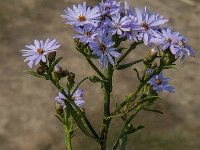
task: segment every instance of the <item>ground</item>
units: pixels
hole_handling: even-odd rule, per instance
[[[65,149],[64,144],[64,138],[62,126],[55,117],[54,102],[54,98],[57,93],[55,88],[47,82],[37,79],[25,74],[23,70],[27,69],[26,63],[23,63],[23,59],[20,55],[19,50],[36,38],[43,39],[47,37],[57,38],[60,42],[62,46],[57,55],[65,56],[61,64],[76,73],[77,81],[84,77],[94,73],[88,66],[86,62],[83,58],[74,48],[72,36],[73,32],[70,26],[66,26],[63,20],[59,17],[65,7],[82,1],[56,0],[4,0],[0,2],[0,44],[1,46],[0,65],[0,144],[1,150],[59,150]],[[175,86],[176,92],[172,94],[165,93],[161,96],[164,98],[155,105],[166,114],[162,115],[143,112],[136,118],[136,122],[145,125],[145,129],[133,135],[129,139],[127,149],[132,150],[143,150],[147,149],[152,150],[200,150],[200,144],[199,140],[200,134],[200,103],[199,99],[200,95],[200,63],[199,59],[200,23],[199,19],[200,13],[200,0],[157,0],[151,1],[145,0],[133,1],[129,0],[132,6],[137,7],[148,6],[152,11],[156,11],[168,18],[169,18],[169,24],[176,30],[188,36],[189,43],[196,51],[196,58],[188,59],[182,64],[178,62],[178,70],[172,70],[166,73],[171,79],[171,84]],[[86,83],[81,87],[85,89],[86,111],[90,121],[94,124],[98,131],[100,127],[98,116],[102,113],[102,100],[101,93],[98,89],[99,85],[93,85],[90,83]],[[129,70],[125,72],[117,72],[114,78],[116,82],[113,96],[118,100],[130,92],[132,88],[137,85],[136,77],[133,71]],[[78,131],[73,141],[74,150],[97,150],[97,145]],[[120,120],[115,120],[111,126],[114,128],[109,136],[109,144],[111,144],[120,130]],[[127,61],[141,57],[145,50],[141,47],[128,57]],[[89,0],[87,2],[91,3],[93,1]]]

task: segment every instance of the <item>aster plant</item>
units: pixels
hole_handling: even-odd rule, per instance
[[[149,111],[158,113],[162,113],[157,110],[153,110],[152,106],[156,100],[160,99],[160,95],[163,91],[174,93],[175,91],[173,86],[169,85],[169,78],[164,78],[165,70],[170,69],[175,67],[177,61],[181,56],[181,63],[185,59],[186,55],[194,57],[195,55],[194,50],[188,45],[186,37],[175,31],[164,24],[169,20],[156,13],[150,12],[147,7],[141,9],[137,8],[134,9],[129,6],[127,2],[124,3],[113,0],[102,1],[96,6],[92,7],[87,7],[86,3],[75,5],[71,8],[67,8],[61,16],[77,33],[73,36],[75,46],[78,52],[80,52],[91,67],[97,74],[89,76],[79,82],[75,83],[75,74],[59,65],[62,57],[56,57],[56,51],[60,46],[56,39],[47,38],[45,41],[35,39],[32,45],[27,45],[25,49],[21,50],[22,56],[26,57],[25,62],[28,61],[28,67],[38,66],[36,70],[32,69],[25,72],[36,77],[50,81],[58,89],[58,94],[55,98],[56,108],[56,116],[64,126],[65,130],[65,143],[68,150],[72,149],[71,141],[75,134],[75,129],[80,129],[84,134],[92,139],[99,144],[99,150],[105,150],[111,147],[108,144],[108,134],[111,121],[115,118],[121,118],[123,122],[123,126],[118,137],[113,137],[115,140],[111,149],[116,150],[116,149],[125,150],[125,148],[128,136],[145,127],[132,122],[135,117],[141,111]],[[102,128],[98,130],[93,127],[86,114],[87,110],[84,109],[84,105],[87,105],[87,101],[83,96],[86,90],[80,89],[81,84],[88,80],[95,84],[100,82],[104,97]],[[139,85],[129,95],[125,95],[123,100],[115,100],[114,108],[111,104],[111,95],[114,88],[112,79],[115,72],[130,68],[139,63],[145,66],[139,71],[134,67],[135,72],[139,81]],[[127,63],[123,63],[123,60],[141,44],[143,44],[148,47],[147,56]],[[129,48],[122,48],[124,41],[130,42]],[[95,60],[99,61],[99,65],[95,65]]]

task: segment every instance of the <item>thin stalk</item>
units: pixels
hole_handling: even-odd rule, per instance
[[[131,93],[120,105],[116,108],[114,112],[111,113],[111,115],[114,115],[129,102],[133,99],[131,98],[134,98],[138,93],[146,84],[153,76],[160,73],[163,69],[162,66],[161,68],[157,68],[159,69],[153,73],[145,80],[141,83],[139,85],[136,91]]]
[[[135,49],[138,44],[137,42],[133,43],[132,43],[129,49],[121,56],[117,62],[117,64],[118,64],[125,59],[128,54],[134,49]]]
[[[130,116],[125,123],[121,133],[115,142],[113,146],[113,150],[116,150],[119,144],[119,141],[122,137],[123,139],[124,133],[124,132],[127,128],[130,123],[133,119],[139,112],[141,109],[140,107],[139,109],[137,109],[135,113]]]
[[[55,85],[58,90],[67,98],[67,101],[68,99],[70,103],[83,118],[85,122],[95,138],[96,141],[99,141],[99,137],[95,131],[92,127],[92,126],[83,112],[75,103],[71,98],[70,96],[66,94],[64,90],[59,84],[60,83],[58,83],[53,79],[51,75],[48,76],[50,80],[53,84],[54,85]]]
[[[86,57],[87,62],[90,64],[90,65],[102,79],[105,80],[106,78],[105,77],[101,72],[94,64],[90,59]]]

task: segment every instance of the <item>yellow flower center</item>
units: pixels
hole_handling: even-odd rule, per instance
[[[43,52],[43,49],[39,48],[38,50],[37,48],[37,53],[39,54],[43,54],[44,50]]]
[[[166,41],[170,43],[172,43],[172,39],[170,38],[169,37]]]
[[[162,81],[160,79],[156,79],[156,84],[160,85],[161,83],[162,85]]]
[[[145,28],[145,30],[148,30],[149,28],[148,24],[144,22],[144,23],[141,24],[141,27]]]
[[[86,21],[86,17],[82,15],[81,15],[76,19],[80,22],[82,22]]]
[[[100,50],[103,52],[107,51],[106,50],[106,46],[105,45],[101,43],[100,46]]]
[[[92,33],[89,31],[84,34],[88,37],[90,37]]]
[[[178,43],[181,47],[185,48],[185,44],[181,41],[178,42]]]

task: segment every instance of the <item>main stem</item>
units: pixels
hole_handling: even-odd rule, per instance
[[[113,68],[111,64],[109,62],[108,66],[107,75],[106,74],[107,82],[104,82],[104,110],[103,127],[101,133],[101,140],[100,144],[101,146],[101,150],[106,150],[107,145],[107,141],[108,131],[111,119],[107,119],[108,116],[109,118],[110,112],[110,96],[112,89],[112,80]]]
[[[72,150],[71,137],[72,137],[70,129],[66,126],[65,127],[65,142],[67,149],[68,150]]]

